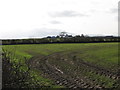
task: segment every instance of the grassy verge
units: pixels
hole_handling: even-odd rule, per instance
[[[9,74],[11,77],[11,81],[9,78],[5,79],[6,77],[3,78],[6,80],[3,80],[3,88],[62,88],[62,86],[55,85],[54,82],[49,79],[43,78],[37,70],[30,69],[28,66],[27,61],[28,60],[32,57],[32,55],[22,52],[16,51],[15,49],[11,49],[7,50],[3,49],[3,68],[7,68],[2,71],[4,72],[3,75],[4,73],[3,77],[6,73]],[[5,67],[8,66],[10,67]],[[10,82],[7,82],[8,81]]]

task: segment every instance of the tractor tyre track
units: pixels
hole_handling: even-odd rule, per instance
[[[49,63],[49,60],[52,56],[53,58],[53,55],[57,57],[57,56],[62,53],[61,52],[55,53],[54,53],[50,55],[46,56],[36,56],[32,58],[28,61],[29,65],[30,68],[34,68],[38,70],[40,70],[40,73],[42,70],[43,76],[48,77],[53,80],[54,80],[57,85],[61,85],[66,87],[69,88],[104,88],[104,86],[98,85],[99,84],[95,85],[94,86],[94,81],[91,81],[91,83],[88,83],[80,78],[79,79],[74,77],[74,78],[69,76],[64,73],[64,71],[62,71],[58,69],[57,69]],[[109,76],[109,78],[113,78],[114,76],[114,80],[115,79],[119,78],[104,69],[102,69],[98,67],[85,62],[82,59],[81,62],[76,64],[87,67],[92,69],[90,70],[94,69],[96,70],[96,74],[105,75],[105,76]]]

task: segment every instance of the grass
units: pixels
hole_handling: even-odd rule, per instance
[[[11,62],[18,63],[20,63],[24,65],[19,69],[22,70],[27,70],[27,65],[25,64],[25,60],[29,60],[30,58],[38,55],[42,55],[46,56],[57,52],[64,52],[74,53],[75,51],[76,56],[81,59],[87,62],[100,66],[105,68],[110,69],[113,71],[117,71],[118,65],[118,43],[83,43],[79,44],[43,44],[25,45],[6,45],[2,46],[2,48],[10,52],[15,55],[11,55],[11,58],[13,58]],[[55,86],[51,80],[43,78],[44,77],[40,76],[40,72],[36,71],[37,70],[32,70],[31,73],[31,77],[35,77],[34,78],[33,82],[37,80],[40,83],[44,85],[56,87],[60,87],[59,86]],[[113,85],[114,81],[110,79],[103,76],[100,76],[93,73],[87,72],[86,73],[82,73],[85,75],[92,78],[92,79],[96,79],[100,81],[99,83],[101,83],[102,81],[109,82],[105,84],[106,86],[107,87],[111,87]],[[67,69],[68,68],[73,67],[68,65],[66,66],[62,65],[65,63],[60,62],[63,63],[59,66],[63,67],[63,66]],[[56,63],[58,62],[53,60],[54,63]],[[51,60],[50,60],[51,62],[53,61]],[[15,57],[12,57],[13,56]]]
[[[107,88],[112,88],[114,83],[117,81],[114,80],[109,78],[102,75],[102,76],[94,73],[92,72],[84,72],[83,74],[88,77],[89,77],[89,79],[93,80],[97,80],[95,82],[99,84],[105,83],[104,84],[103,86]]]
[[[16,64],[21,65],[18,70],[20,72],[26,72],[28,69],[28,67],[25,62],[27,61],[25,60],[29,60],[33,55],[25,52],[23,52],[17,47],[16,49],[16,46],[10,47],[12,46],[6,46],[4,47],[3,45],[3,49],[7,52],[7,56],[10,56],[11,63],[15,64],[14,65],[13,69],[14,68],[16,68]],[[54,82],[49,79],[43,78],[45,77],[40,76],[40,72],[39,72],[35,70],[30,70],[29,73],[30,73],[30,77],[31,77],[26,83],[27,85],[27,83],[31,85],[33,84],[34,87],[34,83],[45,87],[46,89],[49,85],[51,88],[61,88],[64,86],[59,86],[54,84]]]
[[[79,54],[79,57],[88,62],[92,62],[91,63],[99,65],[105,67],[105,68],[114,69],[118,68],[118,45],[116,42],[115,44],[111,43],[112,44],[104,44],[92,47],[89,49],[82,52],[82,54]]]

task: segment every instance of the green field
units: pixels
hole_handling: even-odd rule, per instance
[[[30,62],[31,66],[31,75],[35,77],[33,81],[38,80],[39,83],[42,84],[55,87],[70,87],[69,83],[76,83],[77,86],[72,86],[75,87],[81,85],[81,87],[103,87],[108,88],[117,87],[117,79],[118,65],[118,43],[81,43],[79,44],[43,44],[23,45],[3,45],[2,47],[6,52],[10,52],[11,62],[14,63],[19,64],[20,62],[23,66],[19,69],[24,71],[27,70],[27,66],[25,62],[27,61]],[[59,82],[59,78],[66,79],[68,79],[68,84],[62,83],[56,83],[56,78],[57,78]],[[83,85],[75,81],[73,81],[77,79],[80,82],[82,82],[86,85]],[[52,72],[55,77],[53,77],[47,72]],[[53,73],[54,70],[57,73]],[[42,67],[43,69],[40,68]]]

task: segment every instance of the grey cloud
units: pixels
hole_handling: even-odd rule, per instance
[[[61,24],[61,22],[57,21],[53,20],[55,21],[52,21],[49,23],[54,24]]]
[[[41,29],[36,29],[30,32],[29,33],[29,37],[45,37],[50,35],[50,36],[54,35],[58,35],[62,30],[58,29],[54,29],[44,28],[39,28]]]
[[[29,33],[30,32],[24,32],[19,30],[18,32],[16,29],[16,32],[12,31],[8,33],[2,32],[4,33],[0,35],[0,38],[5,39],[16,39],[27,38],[27,37]]]
[[[114,9],[110,9],[110,13],[117,13],[118,11],[118,9],[116,8],[112,8]]]
[[[0,34],[0,39],[16,39],[29,38],[40,38],[48,36],[54,36],[59,35],[60,32],[64,30],[56,29],[42,28],[39,29],[29,30],[25,32],[21,31],[20,33],[20,31],[16,32],[8,33],[3,32],[3,34]]]
[[[88,16],[88,15],[81,13],[80,13],[73,11],[62,11],[64,12],[60,12],[50,13],[51,18],[52,17],[84,17]]]
[[[94,9],[89,10],[91,11],[87,11],[93,13],[97,13],[101,11]]]

